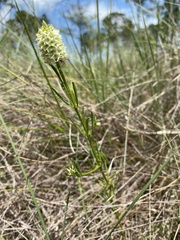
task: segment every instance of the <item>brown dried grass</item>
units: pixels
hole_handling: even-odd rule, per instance
[[[52,107],[55,106],[45,82],[36,72],[36,68],[22,76],[30,85],[26,85],[16,78],[4,73],[1,84],[0,104],[1,112],[10,132],[31,183],[34,189],[37,200],[45,220],[50,239],[61,239],[68,193],[70,192],[70,197],[65,224],[65,230],[63,239],[104,239],[117,220],[113,211],[115,208],[120,215],[165,159],[174,151],[173,157],[170,163],[141,198],[133,209],[113,233],[111,239],[164,239],[180,239],[179,210],[179,168],[180,161],[179,150],[179,97],[177,89],[179,85],[179,78],[171,79],[170,72],[166,71],[167,78],[162,78],[160,92],[151,95],[149,89],[156,81],[154,77],[146,81],[142,79],[142,74],[136,75],[131,86],[123,87],[108,97],[105,101],[109,107],[105,113],[101,104],[90,103],[81,95],[86,107],[96,112],[97,118],[101,124],[95,134],[108,158],[115,184],[116,198],[113,203],[104,202],[100,193],[101,189],[97,182],[98,174],[82,178],[80,184],[76,178],[67,178],[66,163],[76,155],[69,143],[69,132],[61,133],[55,126],[56,124],[64,128],[63,123],[59,120]],[[0,160],[1,164],[0,171],[0,237],[7,240],[30,239],[45,239],[45,234],[42,229],[37,213],[21,171],[4,130],[0,125]],[[82,163],[82,167],[86,167],[86,153],[83,148],[83,140],[74,132],[71,137],[74,147],[79,140],[78,158]],[[160,103],[163,107],[159,114],[156,110],[156,102]],[[120,102],[118,95],[126,97],[125,102]],[[113,82],[119,79],[112,79]],[[70,114],[69,110],[65,110]]]

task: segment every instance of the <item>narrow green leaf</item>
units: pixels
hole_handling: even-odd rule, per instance
[[[78,96],[75,84],[73,81],[72,84],[73,89],[76,102],[76,106],[78,107]]]
[[[66,105],[70,106],[70,104],[57,92],[52,86],[52,89],[55,93]]]
[[[120,217],[114,226],[111,230],[108,235],[105,239],[106,240],[108,240],[109,239],[111,235],[119,224],[125,217],[129,212],[131,210],[132,210],[135,205],[140,198],[149,187],[154,181],[158,176],[160,173],[169,162],[171,159],[171,155],[163,164],[158,170],[147,183],[137,195],[132,202],[127,208],[124,212]]]
[[[37,211],[39,218],[47,240],[50,240],[49,235],[47,231],[47,230],[44,219],[41,212],[33,189],[27,175],[21,160],[18,154],[18,152],[16,148],[12,138],[8,130],[8,127],[7,127],[1,114],[0,115],[0,120],[5,130],[15,155],[18,163],[20,167],[25,180],[31,195],[33,201]]]

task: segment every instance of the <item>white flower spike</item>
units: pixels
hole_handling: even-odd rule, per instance
[[[53,65],[58,62],[65,62],[68,58],[65,47],[62,41],[62,37],[60,35],[59,30],[57,30],[51,25],[47,25],[44,20],[41,28],[39,28],[38,32],[36,35],[36,40],[43,59],[44,59],[44,62],[49,64],[52,65]]]

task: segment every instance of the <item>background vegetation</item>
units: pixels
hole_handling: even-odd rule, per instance
[[[166,1],[160,4],[155,1],[128,1],[135,4],[134,19],[130,19],[127,15],[119,12],[111,12],[101,21],[99,13],[99,1],[96,0],[97,16],[88,18],[84,9],[81,5],[72,5],[69,11],[63,16],[67,23],[66,28],[61,30],[72,46],[67,48],[71,60],[76,67],[79,73],[68,63],[63,65],[63,69],[65,76],[76,84],[80,104],[84,106],[86,113],[92,111],[96,117],[98,123],[93,133],[100,147],[106,155],[108,166],[108,173],[113,184],[115,194],[113,199],[107,199],[100,185],[101,177],[98,172],[94,174],[80,178],[67,176],[67,163],[71,163],[72,159],[78,163],[85,172],[88,168],[88,152],[86,148],[86,140],[69,122],[65,120],[64,115],[75,119],[76,115],[62,102],[59,107],[48,86],[45,75],[58,92],[63,92],[56,76],[48,65],[40,66],[32,44],[36,47],[35,35],[43,20],[50,22],[44,13],[39,19],[32,13],[17,9],[16,2],[0,1],[0,7],[7,3],[16,10],[14,17],[5,23],[1,29],[0,48],[0,132],[0,236],[2,240],[19,239],[149,239],[180,240],[180,192],[179,188],[180,154],[179,148],[180,137],[180,6],[177,0]],[[161,167],[166,161],[167,163],[137,202],[118,225],[118,220],[121,215],[130,205],[140,191]],[[148,19],[152,15],[157,18],[157,24],[148,24]]]

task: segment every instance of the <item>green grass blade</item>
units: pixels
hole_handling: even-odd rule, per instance
[[[17,160],[20,167],[25,180],[31,195],[33,201],[37,211],[39,218],[40,221],[47,240],[50,240],[45,223],[44,219],[42,215],[37,201],[35,195],[34,191],[29,180],[23,165],[21,160],[18,154],[18,152],[15,146],[12,138],[10,134],[7,126],[4,121],[3,117],[0,113],[0,120],[5,130],[8,137],[10,143],[15,154]]]
[[[171,155],[163,164],[153,176],[137,195],[129,206],[120,217],[114,226],[111,230],[107,237],[104,239],[107,240],[109,239],[111,235],[119,224],[125,217],[129,212],[131,210],[132,210],[135,205],[140,198],[149,187],[154,181],[158,176],[160,173],[169,162],[171,159]]]

